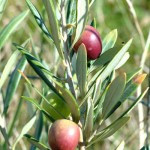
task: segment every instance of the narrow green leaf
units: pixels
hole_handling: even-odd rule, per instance
[[[119,63],[121,59],[129,48],[132,42],[132,39],[128,41],[122,48],[115,56],[114,58],[113,56],[113,58],[104,69],[102,72],[98,73],[91,79],[90,84],[92,81],[92,85],[94,84],[96,79],[99,78],[100,78],[102,82],[106,79],[118,64]]]
[[[115,133],[117,131],[123,126],[125,125],[130,118],[129,116],[127,116],[120,118],[120,119],[115,121],[107,127],[101,131],[97,133],[90,143],[89,145],[91,145],[97,142],[109,137]]]
[[[46,98],[48,101],[48,102],[44,100],[42,103],[42,108],[56,120],[59,119],[66,119],[70,114],[70,110],[66,102],[62,99],[56,94],[54,92],[50,92]],[[56,111],[53,110],[55,109]],[[54,108],[51,108],[52,107]]]
[[[115,68],[115,70],[116,70],[121,67],[126,63],[130,56],[129,52],[126,52],[118,64]]]
[[[137,103],[141,101],[147,92],[149,88],[148,88],[138,97],[128,109],[119,117],[119,119],[130,113],[132,109],[136,106]]]
[[[75,23],[76,19],[76,3],[77,5],[76,0],[68,0],[68,4],[67,17],[67,23],[70,24]]]
[[[54,5],[52,0],[43,0],[44,5],[46,9],[48,15],[49,21],[51,32],[52,37],[54,41],[56,47],[61,58],[64,59],[64,56],[61,44],[61,40],[59,28],[59,24],[57,19],[55,10]]]
[[[60,98],[59,95],[57,95],[54,93],[53,92],[46,98],[38,89],[33,85],[27,77],[25,77],[25,75],[21,72],[20,72],[26,80],[29,85],[43,98],[43,102],[41,107],[33,98],[29,98],[25,97],[26,99],[27,100],[33,103],[39,110],[43,111],[44,115],[45,113],[47,117],[48,115],[48,119],[53,122],[55,120],[60,119],[64,118],[62,119],[66,118],[63,113],[62,110],[64,110],[59,108],[61,104],[65,109],[66,106],[65,101],[63,104],[63,99]],[[51,103],[49,99],[47,99],[47,98],[51,98],[52,102]],[[67,118],[68,116],[70,112],[68,112]],[[64,111],[67,111],[67,107],[66,110]],[[59,103],[59,107],[58,105]]]
[[[114,58],[112,57],[116,57],[115,56],[119,50],[117,49],[119,48],[115,47],[113,48],[112,48],[105,52],[97,59],[96,58],[96,62],[95,60],[94,62],[91,66],[89,72],[92,72],[94,70],[98,71],[99,70],[103,67],[101,66],[103,66],[109,62]]]
[[[101,96],[98,101],[97,104],[94,109],[95,109],[94,113],[95,111],[94,116],[94,122],[97,121],[97,122],[101,122],[101,120],[102,118],[98,116],[100,115],[101,117],[102,109],[102,105],[104,101],[106,93],[107,93],[108,87],[106,87],[102,94],[101,95]]]
[[[56,120],[51,116],[44,110],[43,109],[41,105],[34,99],[29,97],[23,96],[22,97],[23,99],[28,101],[32,103],[35,107],[43,113],[44,113],[45,116],[52,122],[54,122]]]
[[[126,81],[126,77],[124,73],[123,75],[118,76],[110,85],[106,94],[105,99],[103,104],[102,113],[102,118],[105,119],[110,115],[111,115],[112,111],[114,107],[118,102],[119,101],[124,89]]]
[[[0,33],[0,50],[4,44],[7,40],[8,38],[11,34],[20,24],[25,18],[27,15],[29,11],[25,11],[23,12],[19,15],[12,19],[7,26],[4,27]]]
[[[68,4],[67,15],[67,24],[73,25],[74,23],[75,25],[76,19],[76,14],[77,16],[76,8],[76,4],[77,6],[76,0],[68,0]],[[72,31],[70,30],[72,29],[68,29],[68,32]]]
[[[77,104],[75,99],[71,93],[70,91],[65,88],[59,83],[57,81],[53,80],[57,85],[58,86],[61,93],[59,93],[56,89],[44,74],[44,73],[41,71],[46,70],[41,63],[39,63],[37,59],[36,59],[26,51],[21,46],[15,45],[19,50],[21,50],[22,53],[24,53],[29,63],[36,72],[43,80],[51,89],[52,90],[61,97],[64,98],[64,99],[68,105],[69,108],[71,112],[72,116],[76,123],[77,122],[79,121],[80,114],[78,104]],[[37,62],[36,64],[34,63]],[[35,65],[37,64],[38,66]],[[39,68],[40,67],[42,68]]]
[[[134,77],[141,72],[142,69],[140,68],[135,69],[131,70],[131,72],[127,73],[127,83]]]
[[[41,62],[40,62],[34,57],[24,48],[23,47],[16,44],[14,44],[17,49],[19,50],[25,55],[28,62],[37,74],[41,77],[48,87],[56,93],[58,94],[58,91],[56,89],[49,80],[44,73],[45,73],[50,76],[52,76],[52,75],[49,70],[48,70],[43,66]],[[53,79],[52,77],[51,79]]]
[[[141,85],[141,84],[145,78],[147,76],[145,74],[142,74],[138,75],[131,80],[127,83],[123,94],[120,99],[120,101],[121,103],[125,101],[128,97],[129,99],[129,95],[130,96],[135,92],[139,85]]]
[[[87,82],[87,74],[86,76],[87,70],[87,54],[86,49],[84,44],[81,44],[81,45],[78,50],[76,64],[76,72],[78,83],[78,84],[80,91],[81,97],[85,96],[87,89],[86,80]]]
[[[94,102],[94,104],[97,102],[100,96],[101,90],[101,80],[99,79],[97,79],[94,89],[93,98],[92,98]]]
[[[102,52],[102,54],[108,50],[108,49],[113,48],[116,42],[118,34],[117,31],[117,29],[112,30],[107,36],[106,36],[102,42],[103,47]]]
[[[32,118],[31,119],[27,124],[26,123],[22,130],[19,136],[15,142],[12,147],[12,150],[15,150],[15,148],[17,144],[20,140],[21,138],[22,140],[23,135],[27,133],[32,127],[36,119],[36,116],[35,116]]]
[[[91,87],[88,91],[85,96],[81,101],[79,105],[80,109],[81,107],[85,102],[88,98],[90,96],[91,96],[94,90],[94,87]]]
[[[84,29],[88,14],[89,6],[89,0],[84,0],[80,1],[82,0],[77,0],[77,6],[76,4],[77,8],[76,6],[77,11],[76,26],[76,28],[74,40],[71,47],[73,47],[76,42],[77,42],[81,35]]]
[[[61,84],[57,82],[54,83],[56,83],[58,88],[60,92],[60,93],[66,102],[68,106],[69,110],[70,109],[72,117],[73,117],[73,121],[77,123],[78,123],[78,122],[80,118],[80,110],[75,98],[74,97],[70,91]]]
[[[42,17],[36,8],[32,3],[30,0],[26,0],[28,6],[36,21],[40,28],[47,37],[51,40],[52,40],[52,37],[47,28]]]
[[[80,113],[78,105],[74,97],[68,89],[67,89],[59,83],[57,81],[53,80],[57,85],[59,87],[59,91],[62,93],[59,93],[42,71],[47,70],[41,63],[30,54],[22,47],[17,45],[16,43],[15,45],[19,51],[20,50],[23,54],[25,54],[26,57],[29,63],[35,71],[43,80],[48,86],[52,91],[61,97],[64,98],[64,99],[68,105],[68,106],[70,110],[74,121],[77,122],[78,122],[80,117]],[[37,62],[36,64],[34,63]],[[37,64],[38,66],[35,65]],[[47,72],[49,72],[48,70]]]
[[[123,47],[115,56],[105,69],[100,76],[101,76],[101,80],[104,81],[109,74],[110,74],[120,61],[121,59],[129,48],[132,42],[132,39],[128,41]]]
[[[26,137],[29,142],[34,145],[41,150],[51,150],[43,144],[33,137],[27,134],[25,134],[24,137]]]
[[[38,141],[40,139],[42,132],[43,124],[44,126],[43,115],[41,111],[39,114],[39,115],[36,125],[34,135],[34,139],[35,137]],[[35,150],[36,149],[34,145],[31,145],[30,150]],[[24,136],[25,136],[25,135],[24,134]]]
[[[21,76],[19,72],[18,73],[18,69],[22,71],[24,70],[27,62],[25,57],[23,56],[19,61],[16,67],[11,76],[7,87],[5,99],[4,97],[4,114],[8,113],[7,112],[7,110],[11,101],[12,98],[18,86],[19,82],[21,78]]]
[[[94,106],[92,101],[93,100],[89,98],[87,101],[87,107],[85,120],[84,129],[84,137],[86,142],[88,142],[88,140],[92,133],[93,129],[93,114]]]
[[[6,80],[9,75],[10,71],[11,73],[12,67],[12,65],[13,67],[16,62],[19,55],[19,51],[15,51],[11,56],[8,61],[7,64],[6,64],[1,76],[0,81],[0,89],[1,89]]]

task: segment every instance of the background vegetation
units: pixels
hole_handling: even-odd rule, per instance
[[[131,55],[129,61],[120,69],[119,69],[118,73],[124,72],[130,72],[134,69],[138,69],[141,64],[141,57],[145,49],[145,45],[147,42],[148,36],[150,29],[150,0],[145,0],[141,1],[133,0],[132,2],[134,9],[130,6],[127,0],[96,0],[90,10],[89,14],[88,23],[90,24],[94,17],[97,23],[97,30],[101,33],[102,40],[111,30],[116,29],[118,30],[118,38],[115,46],[120,46],[127,42],[131,38],[133,38],[133,42],[130,48],[130,53]],[[46,61],[50,68],[55,69],[54,64],[56,63],[58,55],[54,50],[53,45],[50,45],[47,38],[42,34],[37,25],[32,15],[28,14],[28,15],[21,23],[13,33],[7,40],[3,46],[0,51],[0,76],[7,62],[15,49],[12,44],[15,42],[21,44],[25,41],[30,38],[34,46],[35,53],[41,60]],[[22,79],[19,84],[18,88],[12,97],[10,105],[8,109],[6,120],[3,120],[7,125],[10,130],[11,125],[14,128],[10,131],[11,137],[10,141],[12,142],[19,135],[21,131],[23,126],[28,122],[29,118],[33,115],[34,109],[31,104],[25,101],[20,100],[22,95],[27,94],[33,97],[38,98],[35,92],[30,89],[26,88],[24,79]],[[118,132],[106,140],[95,145],[92,149],[100,149],[99,146],[103,150],[112,150],[116,148],[119,143],[123,140],[125,141],[125,150],[134,150],[138,149],[139,145],[139,105],[131,113],[131,119],[126,126],[125,126]],[[18,15],[25,10],[28,9],[27,5],[24,1],[12,0],[7,2],[4,11],[0,15],[0,31],[9,23],[12,18]],[[144,117],[142,121],[144,124],[144,130],[147,135],[149,131],[148,126],[150,122],[148,111],[150,104],[148,101],[150,98],[149,92],[142,101],[142,104],[144,112]],[[38,88],[42,86],[39,78],[28,65],[25,72]],[[44,16],[46,21],[47,19],[42,2],[43,1],[39,1],[34,0],[32,1]],[[146,60],[144,66],[144,72],[149,74],[150,62],[150,49],[146,56]],[[23,137],[23,141],[21,140],[17,147],[18,150],[20,149],[24,150],[30,147],[29,143]],[[7,93],[6,92],[9,79],[8,78],[1,90],[0,101],[0,107],[3,99]],[[142,87],[143,92],[150,83],[149,76],[147,76]],[[4,139],[0,133],[0,149],[4,143]],[[47,140],[47,136],[45,132],[42,132],[44,138],[42,140]],[[60,67],[59,75],[61,75],[63,68]],[[47,124],[43,130],[47,130],[49,124]],[[147,138],[147,143],[150,143],[150,139]],[[126,105],[121,106],[124,107],[128,107],[127,103]],[[0,113],[1,113],[2,108],[1,106]],[[128,101],[129,105],[131,100]],[[133,14],[135,10],[136,14]],[[16,113],[17,110],[20,113]]]

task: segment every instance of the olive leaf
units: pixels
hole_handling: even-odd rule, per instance
[[[88,140],[90,137],[92,133],[93,129],[93,116],[94,114],[93,109],[94,111],[94,106],[92,101],[93,100],[89,98],[87,101],[86,115],[85,120],[84,129],[83,133],[84,131],[84,138],[87,143],[88,141]]]
[[[8,38],[12,33],[20,24],[25,18],[28,14],[29,11],[25,11],[23,12],[17,16],[12,19],[0,32],[0,49],[1,49],[3,45],[4,45]]]
[[[7,112],[7,110],[11,101],[12,98],[18,86],[19,82],[21,78],[21,76],[19,72],[18,73],[18,69],[22,71],[24,70],[27,63],[26,58],[23,56],[18,62],[17,66],[16,67],[11,75],[7,88],[6,93],[6,95],[4,99],[4,109],[3,113],[6,114]]]
[[[36,116],[33,116],[29,121],[29,122],[25,124],[20,134],[15,142],[12,147],[12,150],[15,150],[17,143],[20,141],[24,134],[25,134],[32,128],[34,123],[36,119]]]
[[[110,115],[112,114],[112,111],[114,111],[114,107],[118,102],[119,101],[125,87],[126,79],[126,75],[124,74],[119,76],[110,84],[110,85],[107,91],[103,105],[102,112],[102,118],[105,119]]]
[[[5,64],[5,68],[3,70],[0,80],[0,89],[1,89],[6,80],[9,75],[9,74],[11,71],[12,67],[17,61],[18,55],[19,57],[19,51],[16,50],[16,52],[15,50],[9,59],[6,65]]]
[[[29,142],[41,150],[51,150],[47,147],[42,143],[38,140],[28,134],[25,134],[24,137],[26,137]]]
[[[85,26],[86,21],[87,19],[89,7],[89,0],[84,0],[80,1],[82,0],[77,0],[76,3],[77,3],[76,6],[77,11],[76,24],[76,28],[74,40],[71,47],[71,49],[78,40],[81,35],[81,33],[82,33]]]
[[[108,49],[113,48],[115,43],[116,43],[117,37],[118,36],[117,29],[112,30],[107,36],[106,36],[102,42],[103,49],[102,50],[102,54],[108,50]]]
[[[32,3],[30,0],[26,0],[26,2],[28,6],[36,21],[40,28],[49,39],[52,40],[52,37],[47,28],[42,17],[36,8]]]
[[[80,91],[81,97],[85,96],[85,94],[87,90],[87,84],[86,86],[87,77],[86,72],[87,74],[87,54],[86,49],[84,44],[81,44],[79,48],[78,49],[77,53],[76,68],[76,72],[78,83],[78,84]]]
[[[106,138],[107,138],[112,135],[117,131],[129,121],[130,117],[129,116],[125,116],[121,118],[117,120],[116,120],[111,124],[102,130],[96,133],[94,137],[91,141],[92,142],[89,142],[88,146],[86,147],[88,147],[97,142],[105,139]]]
[[[61,58],[64,60],[64,56],[61,43],[61,39],[60,35],[61,35],[59,28],[59,24],[57,19],[55,10],[54,5],[52,0],[43,0],[43,3],[46,9],[48,15],[51,32],[51,35],[56,47]]]

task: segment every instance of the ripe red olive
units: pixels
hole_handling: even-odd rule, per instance
[[[82,43],[85,45],[87,52],[87,56],[89,60],[93,60],[97,58],[101,53],[102,49],[102,43],[99,32],[93,27],[88,25],[87,25],[80,38],[74,46],[74,49],[76,53],[79,47]]]
[[[69,120],[64,119],[60,119],[60,120],[55,121],[52,125],[49,131],[48,140],[49,144],[52,149],[53,150],[75,150],[76,146],[77,147],[80,137],[80,130],[77,124]]]

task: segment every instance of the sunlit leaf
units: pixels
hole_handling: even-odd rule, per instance
[[[106,78],[113,70],[118,64],[123,56],[124,56],[125,53],[129,48],[132,42],[132,39],[128,41],[123,47],[115,56],[110,62],[108,65],[101,74],[100,77],[101,75],[101,79],[103,82]]]
[[[112,30],[107,36],[106,36],[102,42],[103,49],[102,50],[102,54],[109,49],[114,47],[115,42],[116,44],[117,36],[118,36],[117,29]]]
[[[129,52],[126,52],[118,64],[115,68],[115,70],[121,67],[126,63],[130,56]]]
[[[118,64],[126,52],[129,48],[132,42],[132,39],[128,41],[122,48],[113,58],[103,70],[102,72],[99,72],[95,74],[92,78],[90,82],[91,85],[92,83],[92,87],[93,86],[97,78],[100,78],[102,82],[107,78]]]

